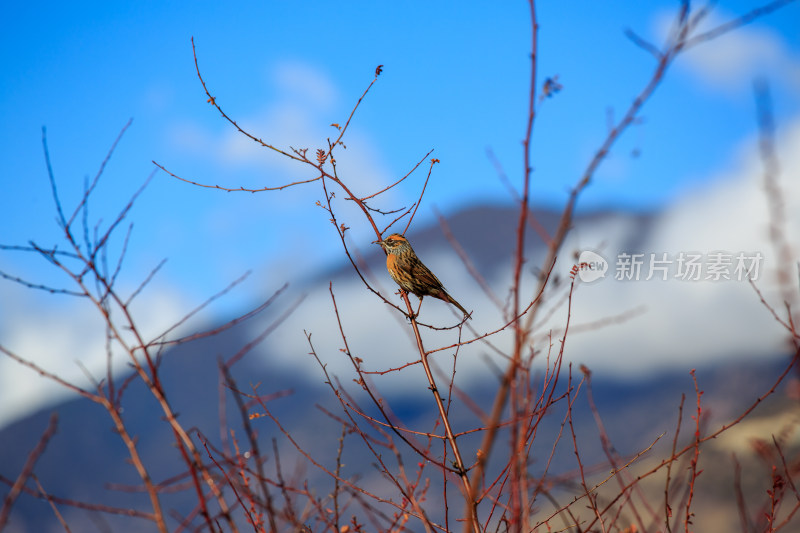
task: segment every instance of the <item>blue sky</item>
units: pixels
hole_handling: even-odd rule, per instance
[[[239,137],[208,103],[196,76],[190,40],[194,36],[201,68],[210,90],[229,115],[256,134],[281,146],[319,148],[336,132],[328,124],[343,123],[380,63],[385,70],[355,116],[338,167],[359,192],[372,192],[406,173],[430,149],[439,160],[416,221],[421,224],[434,219],[432,206],[447,214],[478,202],[507,203],[511,200],[485,153],[491,147],[515,185],[519,185],[528,82],[530,29],[527,2],[360,2],[324,3],[256,2],[222,3],[16,2],[5,7],[0,27],[0,184],[0,243],[52,245],[60,241],[41,146],[41,127],[47,127],[51,159],[66,211],[71,212],[82,193],[84,180],[94,176],[113,140],[131,117],[133,121],[109,164],[91,205],[91,218],[106,226],[154,169],[153,159],[180,175],[203,183],[251,187],[280,184],[305,176],[303,170]],[[800,2],[679,58],[642,114],[642,121],[625,134],[581,199],[581,208],[660,209],[736,168],[744,146],[752,146],[756,133],[752,79],[761,75],[770,81],[779,129],[800,119]],[[315,185],[270,194],[224,193],[183,184],[158,172],[130,215],[134,230],[122,282],[133,287],[163,258],[169,259],[154,286],[195,305],[245,271],[255,270],[257,294],[342,261],[339,245],[323,211],[313,204],[323,195]],[[539,83],[556,74],[564,89],[539,108],[533,142],[533,202],[559,208],[605,136],[609,115],[618,119],[654,71],[654,59],[624,36],[625,27],[658,44],[678,2],[586,1],[539,3]],[[12,310],[59,309],[64,300],[19,290],[1,282],[0,331]],[[58,284],[55,274],[42,260],[2,251],[0,270]],[[389,198],[394,208],[414,202],[426,172],[420,170],[406,188]],[[712,18],[720,22],[751,10],[758,2],[720,2]],[[217,308],[233,312],[254,293],[247,289]],[[363,227],[353,227],[354,239],[371,237]]]
[[[38,235],[52,220],[40,140],[42,125],[47,126],[55,171],[68,204],[81,192],[84,176],[93,176],[112,140],[130,117],[134,120],[110,166],[102,192],[117,206],[151,171],[153,158],[181,175],[205,182],[252,186],[284,182],[292,170],[270,154],[251,155],[241,161],[209,154],[231,135],[230,128],[206,102],[192,63],[190,37],[195,37],[201,66],[213,93],[228,113],[280,144],[285,132],[268,124],[271,107],[300,111],[306,121],[292,140],[316,148],[333,132],[325,125],[342,121],[379,63],[386,71],[356,116],[354,140],[363,139],[371,165],[358,171],[382,173],[380,180],[404,174],[430,148],[443,163],[436,169],[426,201],[447,212],[469,203],[509,200],[484,152],[490,146],[518,184],[528,69],[529,20],[526,2],[496,4],[465,2],[454,8],[443,3],[343,3],[333,9],[321,3],[244,2],[233,7],[220,3],[82,3],[65,5],[31,2],[8,7],[0,38],[3,68],[0,98],[4,194],[0,206],[2,227],[33,228],[23,239]],[[539,5],[540,37],[539,81],[557,74],[565,89],[540,109],[534,142],[534,200],[559,207],[605,134],[608,114],[619,117],[653,69],[653,59],[622,35],[626,27],[659,43],[658,27],[677,2],[576,2],[569,10],[551,2]],[[742,57],[743,70],[729,79],[710,81],[679,61],[643,114],[644,121],[626,135],[583,199],[582,206],[646,209],[664,205],[700,180],[710,178],[754,131],[753,106],[749,75],[762,74],[771,79],[780,116],[796,116],[799,108],[797,72],[791,85],[781,62],[769,63]],[[145,195],[140,210],[160,214],[156,222],[149,215],[135,218],[148,232],[215,209],[231,214],[271,205],[277,195],[239,198],[172,183],[162,173]],[[772,38],[787,56],[798,60],[800,7],[794,4],[743,30],[761,39]],[[752,2],[723,2],[716,15],[721,20],[758,5]],[[308,207],[316,191],[289,197]],[[272,239],[283,242],[271,229],[263,228]],[[414,197],[417,190],[409,190],[403,201]]]
[[[350,179],[365,191],[406,173],[430,148],[439,160],[418,221],[432,220],[432,205],[446,213],[478,201],[509,202],[509,196],[485,153],[491,147],[515,184],[519,183],[529,64],[529,16],[526,2],[495,3],[340,3],[333,9],[326,3],[243,2],[232,6],[221,3],[16,3],[7,7],[0,33],[0,114],[1,162],[0,243],[53,242],[58,238],[41,149],[41,127],[47,127],[53,165],[66,206],[75,205],[87,176],[93,176],[117,133],[131,117],[133,122],[114,156],[92,206],[94,216],[109,220],[152,171],[154,159],[178,174],[202,182],[256,187],[284,182],[304,172],[240,139],[207,102],[195,74],[190,41],[194,36],[201,66],[212,92],[230,115],[277,145],[320,147],[333,131],[327,124],[343,121],[379,63],[386,70],[358,112],[349,137]],[[799,116],[800,6],[793,4],[718,42],[709,57],[680,58],[642,114],[643,121],[623,137],[581,200],[582,208],[657,209],[736,164],[735,155],[755,133],[752,77],[760,74],[771,81],[779,125]],[[559,207],[603,138],[609,116],[619,117],[653,71],[654,59],[623,36],[626,27],[655,42],[678,2],[582,2],[565,9],[561,3],[539,3],[539,82],[557,74],[565,89],[539,109],[534,138],[534,202]],[[289,264],[306,257],[314,264],[337,259],[335,243],[318,251],[298,250],[295,243],[325,229],[323,212],[312,205],[321,195],[314,186],[278,194],[226,194],[186,186],[158,173],[131,217],[143,239],[132,242],[140,271],[169,256],[168,276],[208,286],[195,265],[206,264],[213,279],[226,279],[269,262],[276,249],[294,252]],[[713,15],[720,21],[750,10],[756,2],[722,2]],[[423,173],[395,199],[402,206],[414,201]],[[3,265],[21,261],[4,253]]]

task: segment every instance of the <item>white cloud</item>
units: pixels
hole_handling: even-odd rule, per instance
[[[314,105],[324,110],[330,109],[338,100],[338,93],[332,81],[320,71],[308,65],[296,62],[282,62],[276,68],[273,76],[284,97],[293,98],[305,105]]]
[[[575,326],[644,306],[647,312],[625,322],[585,332],[576,331],[568,338],[566,356],[569,361],[588,364],[593,370],[628,376],[670,368],[688,368],[728,357],[763,356],[778,348],[783,334],[748,284],[740,282],[617,282],[606,280],[578,288],[571,323]],[[742,148],[733,174],[720,176],[705,186],[689,192],[655,220],[649,242],[643,244],[642,253],[725,250],[732,252],[760,251],[766,256],[759,285],[776,308],[782,306],[776,297],[774,279],[775,256],[767,236],[769,219],[755,139]],[[0,338],[4,346],[69,380],[86,383],[77,359],[96,377],[103,377],[105,366],[103,330],[95,311],[79,301],[77,307],[62,306],[26,297],[29,291],[8,283],[0,285],[0,301],[15,302],[13,313],[2,309]],[[352,376],[349,361],[339,349],[342,343],[326,284],[315,288],[295,314],[271,336],[263,347],[266,364],[290,365],[317,382],[321,372],[312,359],[302,330],[310,331],[324,363],[344,380]],[[365,290],[357,279],[333,285],[352,352],[363,359],[367,368],[377,371],[413,361],[414,347],[406,327],[399,327],[386,306]],[[13,407],[0,411],[0,425],[64,397],[65,391],[6,358],[0,358],[0,405]],[[778,131],[778,150],[782,171],[780,177],[790,242],[800,243],[800,119]],[[473,324],[480,333],[491,330],[502,322],[449,249],[424,259],[435,272],[447,272],[446,286],[470,309],[476,309]],[[641,228],[610,218],[604,223],[578,228],[562,255],[565,263],[556,268],[565,279],[573,249],[594,248],[606,242],[605,253],[615,254],[627,237],[641,233]],[[141,327],[152,333],[176,321],[186,308],[173,291],[151,289],[144,295]],[[459,368],[461,378],[484,379],[487,369],[482,357],[492,351],[478,342],[461,350]],[[446,304],[428,298],[423,307],[432,323],[454,323]],[[373,377],[382,385],[408,388],[410,379],[422,371]],[[428,348],[453,343],[453,332],[423,331]],[[377,272],[388,295],[395,289],[384,272]],[[450,364],[449,350],[434,357],[443,368]],[[493,342],[504,349],[511,342],[507,332]],[[554,317],[549,326],[558,329],[564,325],[563,313]],[[493,280],[498,288],[508,280]]]
[[[716,38],[699,44],[686,51],[678,60],[678,66],[688,70],[701,81],[717,89],[736,91],[745,87],[749,92],[753,78],[766,77],[775,82],[786,84],[791,88],[800,89],[800,58],[793,57],[790,49],[777,32],[761,27],[746,25]],[[702,22],[694,34],[698,35],[735,18],[735,15],[712,11]],[[664,41],[674,21],[674,14],[663,13],[656,18],[656,34],[660,42]]]
[[[287,153],[292,153],[291,149],[308,149],[309,158],[313,160],[316,149],[327,149],[327,139],[337,138],[340,132],[329,124],[336,122],[343,126],[352,108],[339,104],[339,97],[334,83],[322,72],[306,64],[285,62],[278,65],[271,74],[277,94],[271,101],[254,108],[247,116],[232,117],[243,130]],[[236,173],[255,170],[258,182],[230,183],[231,187],[243,186],[256,188],[267,185],[277,185],[316,176],[313,169],[270,150],[242,134],[229,124],[216,122],[213,130],[192,122],[174,124],[169,134],[170,141],[181,151]],[[352,123],[344,139],[347,149],[337,147],[336,158],[339,172],[348,175],[350,184],[370,190],[389,182],[392,173],[386,166],[380,153],[367,134]]]
[[[670,369],[689,369],[729,358],[759,358],[783,352],[786,334],[760,302],[755,290],[745,281],[614,281],[616,255],[628,238],[647,235],[640,253],[669,253],[671,257],[680,252],[761,252],[764,256],[757,285],[774,306],[782,308],[775,281],[776,259],[768,235],[769,212],[762,184],[762,170],[754,139],[750,142],[734,174],[720,176],[709,185],[691,191],[655,219],[649,231],[623,217],[611,217],[576,228],[565,247],[556,270],[564,280],[571,266],[573,250],[599,247],[612,262],[607,279],[590,285],[579,285],[574,297],[571,324],[573,331],[567,339],[565,359],[577,364],[584,363],[597,372],[618,377],[628,377]],[[406,327],[397,323],[385,305],[365,290],[354,275],[351,281],[334,284],[339,310],[352,352],[363,359],[368,370],[383,370],[415,360],[416,349]],[[303,305],[262,348],[267,363],[293,366],[312,379],[320,379],[321,371],[309,356],[303,330],[311,331],[319,354],[329,371],[347,382],[354,375],[349,360],[339,350],[343,345],[326,285],[313,291]],[[472,324],[480,332],[491,331],[503,322],[449,249],[424,258],[434,272],[447,272],[447,288],[475,313]],[[779,178],[786,205],[788,240],[799,243],[800,211],[800,120],[786,130],[777,147],[784,171]],[[487,368],[482,357],[493,352],[479,342],[462,348],[459,361],[459,380],[485,379]],[[384,389],[418,387],[416,370],[373,377]],[[546,351],[550,340],[541,340],[552,327],[556,351],[565,319],[564,306],[540,329],[537,347]],[[435,324],[454,323],[446,304],[428,298],[423,306],[426,319]],[[455,332],[422,331],[428,349],[455,343]],[[643,312],[623,322],[580,331],[580,326],[637,309]],[[510,332],[503,332],[491,342],[502,349],[510,348]],[[489,280],[503,297],[510,269],[504,269],[504,279]],[[541,316],[545,316],[550,306],[562,300],[563,291],[551,295]],[[388,295],[395,289],[383,271],[377,273]],[[451,351],[441,352],[434,359],[448,369]],[[529,275],[524,293],[532,294],[534,281]]]
[[[783,351],[787,334],[770,315],[749,283],[736,281],[680,281],[618,282],[605,280],[582,288],[576,296],[575,322],[612,315],[641,306],[646,306],[646,313],[625,323],[569,338],[570,353],[589,366],[609,369],[622,375],[678,366],[686,368],[729,357],[761,357]],[[673,259],[678,252],[760,252],[764,256],[757,285],[773,306],[781,312],[783,307],[776,283],[776,268],[786,266],[796,279],[797,265],[780,265],[768,236],[769,212],[763,186],[763,172],[755,143],[752,139],[734,174],[720,177],[702,188],[690,191],[659,217],[642,252],[648,265],[650,253],[668,252]],[[782,170],[779,181],[787,218],[785,226],[789,243],[799,243],[800,214],[800,121],[796,120],[785,132],[777,146]],[[604,226],[581,231],[581,242],[572,244],[590,247],[604,239],[611,240],[609,276],[613,275],[621,235]],[[793,254],[796,259],[800,251],[795,247]]]
[[[68,382],[93,391],[92,380],[102,381],[107,374],[105,323],[98,310],[87,299],[31,293],[31,289],[5,283],[0,285],[0,300],[15,302],[13,313],[8,312],[0,314],[0,342],[7,350]],[[6,406],[0,412],[0,427],[52,404],[74,396],[73,392],[0,353],[0,406]],[[186,306],[175,292],[164,286],[141,294],[138,303],[134,301],[132,308],[134,319],[140,332],[148,339],[162,332],[181,318],[186,310]],[[115,350],[112,369],[127,372],[128,358]],[[187,331],[185,326],[178,331]]]

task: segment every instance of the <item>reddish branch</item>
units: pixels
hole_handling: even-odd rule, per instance
[[[231,367],[268,335],[298,306],[298,300],[243,348],[220,363],[221,379],[234,396],[250,450],[241,452],[234,432],[224,431],[222,453],[201,435],[200,439],[212,464],[203,461],[190,431],[180,424],[159,374],[162,348],[218,334],[261,313],[283,292],[282,287],[269,300],[221,327],[173,339],[168,336],[244,279],[238,279],[153,339],[143,338],[130,307],[161,267],[161,262],[126,299],[114,288],[127,249],[130,227],[111,272],[104,264],[109,242],[125,220],[149,178],[106,229],[89,240],[88,204],[106,165],[130,122],[123,128],[69,218],[64,214],[43,131],[45,159],[58,220],[67,249],[0,245],[0,249],[37,254],[66,274],[69,287],[50,286],[2,271],[2,277],[32,289],[77,296],[91,303],[106,321],[109,361],[105,382],[90,391],[70,383],[0,346],[3,354],[105,408],[143,484],[135,489],[148,493],[152,512],[97,506],[56,497],[26,486],[36,463],[56,428],[54,417],[14,482],[2,478],[11,488],[0,510],[0,530],[7,522],[13,504],[23,491],[54,503],[149,519],[162,531],[167,531],[161,498],[168,491],[193,490],[196,500],[194,511],[178,517],[179,529],[193,527],[237,531],[235,512],[242,513],[254,531],[279,531],[285,522],[304,532],[311,516],[327,529],[363,531],[368,523],[374,529],[408,530],[411,516],[428,532],[452,530],[450,482],[457,482],[464,501],[463,531],[478,533],[496,524],[509,530],[552,529],[550,521],[560,515],[566,527],[584,531],[646,530],[645,519],[632,496],[643,479],[665,469],[663,523],[668,532],[682,522],[687,533],[692,522],[702,445],[743,420],[778,387],[800,356],[800,344],[791,307],[798,299],[790,283],[782,282],[787,317],[775,310],[753,284],[764,305],[790,334],[796,355],[771,388],[733,420],[701,436],[701,390],[692,372],[697,400],[693,440],[679,445],[683,398],[669,456],[635,477],[624,472],[659,440],[626,460],[616,453],[589,391],[590,408],[596,419],[608,465],[587,465],[582,457],[572,412],[583,384],[590,384],[590,372],[575,386],[569,373],[565,392],[558,382],[571,320],[574,279],[558,304],[568,312],[562,332],[535,333],[546,287],[572,222],[578,199],[621,136],[640,118],[641,110],[660,85],[669,67],[683,51],[748,23],[789,3],[785,0],[774,1],[703,33],[696,31],[709,12],[708,5],[693,11],[689,2],[683,2],[667,42],[661,49],[628,30],[628,38],[655,58],[654,71],[619,121],[612,125],[570,193],[553,236],[540,229],[531,212],[532,182],[532,143],[537,107],[538,27],[535,2],[530,0],[530,74],[524,135],[520,194],[512,193],[519,204],[508,309],[502,322],[483,334],[466,324],[439,327],[419,322],[406,293],[400,293],[406,309],[394,304],[371,284],[346,237],[349,224],[338,217],[337,194],[359,206],[359,222],[379,237],[407,216],[404,233],[410,227],[423,200],[437,160],[433,158],[414,204],[395,209],[368,205],[388,191],[404,183],[431,154],[430,150],[403,176],[373,193],[358,192],[340,172],[335,159],[354,116],[380,74],[380,67],[351,110],[338,135],[309,157],[307,148],[280,148],[241,128],[212,95],[201,73],[193,39],[192,46],[195,69],[209,103],[241,134],[267,149],[313,170],[313,178],[257,188],[232,188],[185,179],[154,163],[174,178],[197,186],[228,191],[264,192],[317,182],[325,199],[317,204],[327,212],[348,259],[365,287],[389,306],[414,338],[419,359],[395,368],[367,372],[351,349],[333,292],[329,287],[344,352],[352,363],[355,379],[379,414],[370,415],[327,370],[307,335],[308,344],[343,412],[322,411],[342,426],[333,469],[308,452],[266,405],[271,396],[241,393],[230,372]],[[153,480],[122,415],[122,396],[134,379],[144,383],[172,432],[185,469],[180,475],[158,483]],[[404,426],[373,384],[370,375],[404,371],[420,362],[438,414],[429,431]],[[272,446],[277,480],[268,478],[253,418],[268,417],[301,457],[333,479],[333,494],[320,497],[306,482],[284,478],[275,439]],[[478,341],[505,361],[490,412],[486,413],[455,382],[457,357],[462,349]],[[785,216],[779,193],[771,111],[765,87],[757,87],[762,155],[773,226],[771,237],[786,265],[790,247],[783,231]],[[800,495],[778,439],[773,440],[777,456],[766,514],[770,531],[786,526],[800,508]],[[400,499],[380,496],[342,472],[345,436],[356,434]],[[532,298],[522,296],[528,227],[538,231],[548,248]],[[530,463],[544,417],[558,407],[565,411],[539,478],[530,473]],[[577,469],[557,478],[549,472],[565,428],[569,427]],[[432,466],[441,476],[441,496],[444,507],[443,524],[433,520],[424,504],[436,479],[428,474]],[[478,425],[456,432],[450,421],[456,397],[481,420]],[[426,350],[419,327],[456,332],[455,340]],[[504,305],[456,243],[457,253],[499,311]],[[111,368],[111,354],[121,349],[135,371],[131,377],[116,379]],[[687,464],[688,476],[679,507],[674,505],[673,465]],[[444,350],[454,352],[451,373],[435,375],[431,355]],[[549,340],[544,375],[538,383],[532,371],[540,340]],[[552,493],[553,484],[570,481],[580,494],[561,504]],[[486,474],[500,434],[508,436],[508,454]],[[532,517],[540,495],[553,504],[555,511],[537,523]],[[511,354],[503,352],[493,340],[506,330],[514,332]],[[465,462],[474,452],[463,450],[466,436],[482,433],[472,466]],[[616,477],[617,493],[601,502],[597,491]],[[736,487],[743,527],[748,528],[737,464]],[[660,522],[663,516],[636,492],[652,522]],[[790,494],[796,501],[778,524],[780,506]],[[361,515],[346,522],[347,506],[360,506]],[[602,467],[612,471],[598,483],[590,481]],[[623,510],[632,512],[635,523],[620,525]],[[580,518],[577,502],[591,510],[590,520]],[[419,459],[416,469],[408,469],[405,452]],[[498,161],[493,161],[502,180],[509,181]],[[608,319],[589,323],[587,329],[611,323]],[[447,383],[444,399],[436,380]],[[441,459],[431,448],[441,441]],[[226,500],[233,492],[233,508]],[[609,319],[624,320],[630,313]]]
[[[54,412],[51,416],[47,427],[30,453],[18,476],[4,499],[2,508],[0,508],[0,530],[2,530],[7,522],[14,503],[22,491],[24,486],[32,475],[34,467],[36,463],[45,450],[49,441],[56,431],[58,418]]]

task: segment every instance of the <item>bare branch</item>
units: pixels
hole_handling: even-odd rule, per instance
[[[32,475],[33,469],[39,458],[44,452],[51,437],[56,433],[58,418],[57,414],[53,413],[50,417],[49,422],[47,427],[39,439],[37,445],[31,450],[25,463],[17,478],[8,493],[4,499],[2,508],[0,508],[0,530],[2,530],[7,523],[11,510],[23,487],[27,481]]]

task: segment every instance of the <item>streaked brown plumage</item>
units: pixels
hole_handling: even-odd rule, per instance
[[[381,241],[375,241],[387,252],[387,270],[394,281],[405,291],[414,294],[421,299],[425,296],[431,296],[437,298],[453,305],[463,312],[465,317],[469,317],[469,313],[453,298],[449,295],[438,278],[422,263],[415,253],[408,240],[400,234],[395,233]]]

